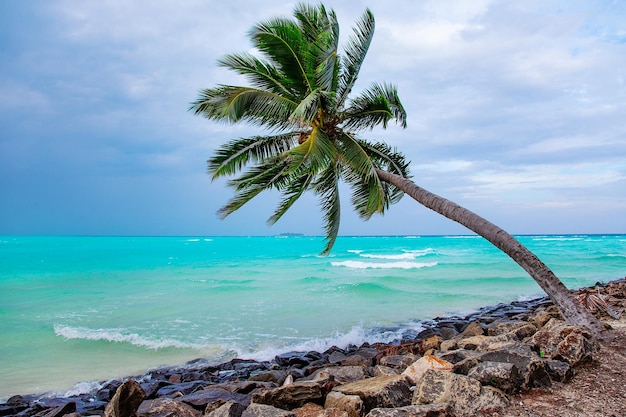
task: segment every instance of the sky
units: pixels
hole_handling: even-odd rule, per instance
[[[219,124],[193,115],[188,109],[200,89],[223,84],[242,84],[246,82],[215,63],[227,53],[253,51],[246,33],[257,22],[277,16],[291,16],[295,2],[236,0],[81,0],[0,0],[0,235],[269,235],[283,233],[323,234],[322,219],[315,196],[306,195],[272,228],[266,224],[279,199],[275,192],[263,195],[222,221],[214,214],[233,194],[222,180],[212,182],[206,171],[206,161],[218,146],[232,139],[259,134],[258,127]],[[367,6],[376,18],[376,33],[354,91],[359,91],[375,81],[395,83],[408,114],[407,129],[391,124],[387,128],[363,132],[362,137],[396,146],[411,162],[411,173],[416,184],[470,209],[514,234],[626,233],[626,3],[621,1],[529,0],[523,2],[431,0],[348,1],[336,0],[323,3],[337,12],[343,41]],[[364,222],[353,212],[345,192],[340,235],[434,235],[471,233],[461,226],[426,209],[407,197],[384,214]]]

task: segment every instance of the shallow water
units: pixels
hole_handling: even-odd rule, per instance
[[[542,295],[541,290],[520,267],[480,237],[468,236],[339,237],[331,256],[318,256],[324,242],[318,237],[0,237],[0,399],[19,393],[70,390],[76,382],[108,379],[141,372],[150,367],[181,363],[201,356],[219,363],[234,356],[265,359],[287,350],[324,350],[333,345],[393,340],[398,335],[382,329],[396,325],[419,328],[419,321],[443,314],[464,314],[482,306]],[[550,266],[569,288],[575,288],[626,276],[626,235],[578,235],[574,236],[522,236],[518,238]]]

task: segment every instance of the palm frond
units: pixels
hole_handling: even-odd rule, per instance
[[[287,154],[293,157],[295,162],[292,166],[291,170],[292,172],[305,162],[309,169],[316,173],[325,168],[329,161],[334,160],[338,154],[337,149],[333,143],[328,137],[325,132],[318,128],[314,128],[307,139],[303,143],[287,152]]]
[[[215,155],[208,160],[208,172],[212,175],[212,179],[233,174],[243,169],[249,162],[256,163],[269,158],[278,156],[280,153],[285,152],[295,145],[295,138],[296,132],[290,132],[274,136],[258,136],[247,138],[242,138],[231,141],[223,145],[215,151]]]
[[[192,103],[191,109],[195,114],[200,115],[212,120],[235,123],[245,120],[252,124],[274,129],[286,129],[294,126],[289,117],[298,104],[283,96],[255,88],[249,87],[227,86],[223,85],[215,88],[201,90],[199,99]]]
[[[410,178],[409,168],[410,162],[405,159],[404,155],[386,144],[381,142],[371,143],[364,140],[354,138],[369,156],[377,168],[400,175],[406,178]],[[395,204],[404,196],[404,192],[398,188],[386,182],[382,182],[389,204]]]
[[[361,67],[373,38],[375,26],[375,20],[371,11],[367,8],[364,13],[353,29],[353,33],[349,39],[345,51],[346,55],[342,62],[342,71],[337,89],[337,106],[342,108],[355,83]]]
[[[397,90],[394,86],[387,84],[378,84],[374,83],[357,97],[352,100],[349,107],[344,111],[344,128],[360,130],[381,125],[386,129],[388,121],[394,120],[403,127],[406,127],[406,113],[398,97]]]
[[[338,183],[340,178],[341,170],[338,164],[331,162],[321,174],[314,184],[314,191],[319,197],[321,207],[324,217],[324,225],[326,245],[322,253],[324,255],[328,254],[334,245],[338,235],[340,223],[340,196]]]
[[[307,40],[296,22],[286,19],[278,18],[257,24],[250,32],[250,36],[258,50],[271,60],[290,82],[290,88],[303,94],[313,90],[314,84],[315,67],[306,59],[309,46]]]
[[[254,87],[274,93],[283,95],[293,101],[298,99],[289,88],[289,83],[286,83],[283,75],[273,66],[248,53],[242,53],[240,54],[230,54],[225,56],[218,61],[219,65],[230,69],[240,74],[245,76]]]
[[[356,139],[351,135],[345,133],[337,138],[337,146],[339,147],[343,164],[347,166],[352,173],[365,181],[370,181],[372,178],[376,177],[375,166],[372,160],[366,151]]]
[[[382,184],[378,177],[371,178],[369,181],[365,181],[353,172],[349,172],[345,174],[346,181],[351,187],[352,191],[351,198],[351,202],[355,210],[363,220],[368,220],[374,213],[383,213],[389,204],[387,197],[386,189]]]
[[[321,107],[321,92],[319,89],[315,89],[302,99],[298,105],[293,111],[290,116],[290,119],[296,123],[303,125],[311,125],[312,120],[314,119]]]
[[[272,225],[278,221],[292,206],[303,194],[304,192],[308,190],[310,185],[314,178],[314,173],[307,171],[300,173],[291,175],[291,180],[283,189],[283,199],[279,204],[273,215],[268,220],[268,224]]]

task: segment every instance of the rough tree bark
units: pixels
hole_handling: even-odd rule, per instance
[[[410,180],[398,175],[381,170],[377,170],[379,179],[395,186],[424,206],[460,224],[483,237],[506,254],[523,268],[538,284],[555,304],[566,321],[573,324],[581,324],[587,326],[596,338],[604,339],[608,336],[602,323],[579,302],[552,271],[528,249],[507,232],[473,212],[453,202],[428,191],[420,187]]]

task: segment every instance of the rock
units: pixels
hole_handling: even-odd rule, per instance
[[[191,381],[178,384],[173,384],[164,386],[157,391],[156,396],[160,398],[164,397],[171,398],[178,397],[183,395],[187,395],[200,389],[209,384],[204,381]]]
[[[593,351],[593,346],[590,331],[586,326],[569,324],[557,319],[551,319],[543,328],[533,335],[529,343],[535,346],[543,353],[545,358],[561,360],[567,362],[574,367],[579,363],[591,360]]]
[[[321,358],[321,354],[317,352],[288,352],[276,356],[274,360],[277,364],[284,367],[288,367],[292,366],[295,367],[302,368],[308,365],[312,362]]]
[[[402,370],[406,369],[410,365],[419,359],[419,356],[412,354],[408,354],[404,355],[395,355],[385,356],[380,359],[379,364],[385,366]]]
[[[0,416],[5,416],[14,415],[20,412],[29,408],[29,402],[19,395],[16,395],[9,398],[6,403],[0,405]]]
[[[463,375],[459,375],[449,372],[434,370],[427,370],[414,392],[413,405],[430,404],[450,404],[453,416],[465,416],[494,410],[508,406],[509,402],[505,394],[495,388],[484,387],[476,380]]]
[[[347,395],[334,391],[327,394],[324,406],[325,409],[333,408],[347,412],[348,417],[361,417],[364,406],[362,399],[357,395]]]
[[[365,369],[360,366],[332,366],[324,368],[317,371],[307,378],[311,380],[318,380],[320,376],[326,374],[332,376],[336,381],[341,383],[352,382],[356,381],[361,380],[369,376],[365,373]]]
[[[246,407],[238,403],[234,402],[227,402],[215,410],[205,414],[206,417],[241,417],[242,414]]]
[[[203,416],[201,412],[188,405],[169,398],[161,398],[153,400],[146,400],[140,405],[137,411],[137,417],[198,417]]]
[[[252,396],[244,394],[236,393],[219,386],[210,386],[205,389],[177,398],[176,401],[183,402],[199,410],[204,411],[207,405],[217,403],[221,405],[228,402],[235,402],[243,405],[244,407],[250,404]]]
[[[459,334],[457,330],[453,327],[441,327],[440,330],[441,336],[445,342],[445,340],[447,340],[451,339],[455,337]]]
[[[454,339],[443,340],[442,342],[439,349],[444,352],[451,350],[454,350],[458,348],[458,340]]]
[[[395,408],[376,408],[369,412],[366,417],[454,417],[448,403],[438,403],[434,404],[414,405]]]
[[[484,330],[481,325],[477,322],[475,321],[466,326],[459,336],[460,339],[462,339],[474,336],[481,336],[485,334]]]
[[[525,338],[533,335],[537,331],[537,327],[531,323],[520,321],[501,321],[494,323],[488,330],[488,336],[496,336],[508,333],[513,333],[516,335],[517,339],[521,340]]]
[[[278,385],[282,385],[284,381],[287,376],[287,371],[280,369],[278,370],[271,370],[254,374],[254,375],[250,376],[249,381],[271,382],[275,383]]]
[[[145,398],[145,393],[138,382],[131,379],[122,384],[116,391],[114,396],[106,407],[104,413],[104,417],[134,417],[139,406]]]
[[[396,369],[391,367],[380,365],[376,365],[373,369],[373,376],[381,376],[398,375],[400,372]]]
[[[544,360],[545,366],[546,364],[546,369],[551,379],[554,381],[565,383],[569,382],[574,376],[574,370],[568,363],[557,360]]]
[[[296,408],[301,407],[307,402],[322,403],[323,397],[320,385],[313,381],[297,381],[290,385],[284,386],[279,388],[267,390],[261,390],[253,395],[253,403],[271,405],[281,409],[292,410]]]
[[[519,341],[518,337],[513,333],[506,333],[496,336],[486,336],[480,335],[462,339],[457,344],[458,348],[469,350],[484,351],[492,350],[500,348],[504,346],[509,346]]]
[[[369,412],[371,409],[379,407],[383,408],[398,407],[410,405],[411,398],[410,385],[408,379],[403,375],[385,376],[369,378],[359,381],[335,387],[334,390],[345,395],[357,395],[362,399],[364,406],[364,412]]]
[[[426,352],[439,349],[440,346],[443,340],[443,338],[439,335],[433,335],[422,341],[420,345],[420,353],[424,354]]]
[[[241,417],[296,417],[295,412],[281,409],[269,405],[253,403],[243,412]]]
[[[347,413],[344,411],[336,409],[326,409],[316,404],[308,403],[302,407],[294,410],[296,417],[349,417]]]
[[[432,355],[428,355],[421,358],[405,369],[402,374],[406,376],[412,385],[416,385],[424,373],[429,369],[434,369],[450,371],[454,370],[454,365],[447,361]]]
[[[536,352],[532,350],[530,345],[519,343],[509,347],[482,353],[479,359],[483,362],[501,362],[514,364],[518,370],[518,390],[524,390],[537,387],[550,386],[551,382],[544,363]]]
[[[75,402],[71,401],[63,405],[55,408],[45,413],[42,417],[61,417],[66,415],[72,413],[76,412],[77,407]],[[133,414],[134,416],[134,411]]]
[[[536,312],[533,316],[530,317],[529,321],[535,325],[538,329],[541,329],[546,323],[550,321],[553,317],[550,313],[545,310],[544,310]]]
[[[467,376],[477,380],[483,385],[488,385],[493,386],[505,392],[510,393],[516,392],[518,389],[518,379],[519,372],[516,366],[512,363],[498,362],[491,362],[487,361],[479,364],[468,372]]]

